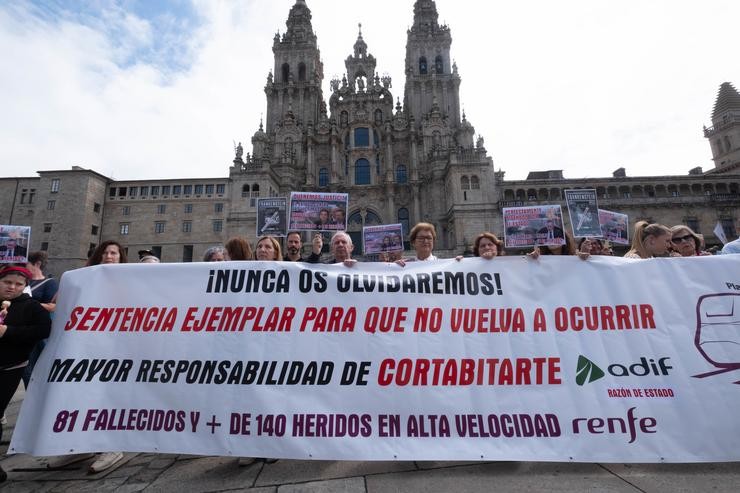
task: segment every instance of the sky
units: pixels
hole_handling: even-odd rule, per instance
[[[272,44],[275,33],[282,32],[293,0],[50,0],[44,1],[0,0],[0,176],[35,176],[37,170],[68,169],[75,164],[118,180],[227,176],[236,142],[243,142],[245,154],[267,105],[263,89],[273,63]],[[619,167],[626,168],[628,176],[682,175],[695,166],[712,169],[711,152],[701,127],[711,125],[711,113],[720,84],[727,81],[740,88],[740,66],[734,58],[733,42],[740,6],[736,0],[527,0],[436,0],[440,21],[452,29],[451,53],[461,77],[461,100],[468,118],[493,159],[495,168],[505,171],[507,179],[524,179],[529,171],[561,169],[567,178],[609,177]],[[344,74],[344,59],[352,53],[360,22],[368,51],[376,57],[378,72],[393,77],[391,93],[403,99],[406,30],[413,22],[413,0],[307,0],[324,65],[324,97],[328,102],[330,78]]]

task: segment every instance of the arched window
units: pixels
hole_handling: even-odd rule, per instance
[[[241,196],[244,198],[249,197],[250,191],[250,186],[247,184],[245,184],[244,186],[243,184]]]
[[[419,60],[419,72],[422,76],[423,75],[427,74],[427,61],[426,57],[420,57]]]
[[[479,178],[477,175],[473,175],[471,178],[471,189],[475,190],[480,189],[480,183]]]
[[[441,74],[444,72],[444,68],[443,59],[441,55],[437,55],[435,59],[435,71],[437,74]]]
[[[281,68],[282,79],[282,82],[287,83],[289,79],[289,74],[290,70],[289,65],[288,63],[284,63]]]
[[[354,147],[369,147],[369,129],[364,127],[354,129]]]
[[[397,166],[396,171],[396,179],[397,183],[402,184],[403,184],[407,183],[408,179],[407,174],[407,169],[405,165],[401,164]]]
[[[402,226],[402,230],[404,235],[408,235],[410,230],[409,227],[409,214],[408,209],[404,208],[400,208],[397,213],[398,217],[398,221]]]
[[[470,184],[469,180],[467,176],[462,176],[461,179],[461,189],[464,190],[469,190],[470,188]]]
[[[356,161],[355,166],[355,184],[360,185],[371,184],[370,165],[368,159],[361,158]]]
[[[320,187],[324,187],[328,186],[329,182],[329,174],[327,168],[320,168],[319,173],[319,185]]]
[[[299,81],[305,81],[306,79],[306,67],[305,63],[301,62],[299,65],[298,70],[298,75]]]
[[[259,185],[255,183],[252,187],[252,192],[251,196],[254,197],[259,197],[260,195],[260,189]]]

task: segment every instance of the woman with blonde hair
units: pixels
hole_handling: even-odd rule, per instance
[[[661,224],[653,223],[649,223],[645,220],[636,222],[634,230],[631,249],[623,256],[626,258],[633,258],[646,259],[654,257],[662,257],[669,256],[669,250],[671,238],[671,230],[667,227]]]
[[[240,261],[253,260],[253,253],[248,241],[243,237],[233,237],[226,242],[225,247],[229,260]]]
[[[255,260],[279,261],[283,260],[280,243],[272,236],[263,236],[258,239],[255,250],[254,255]]]

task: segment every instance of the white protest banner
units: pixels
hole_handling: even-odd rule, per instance
[[[288,262],[232,262],[213,264],[103,265],[70,271],[63,278],[51,339],[37,365],[9,450],[42,455],[108,450],[311,459],[384,460],[515,460],[607,462],[739,461],[738,435],[740,347],[740,255],[638,260],[593,256],[586,260],[562,257],[445,260],[396,264],[317,265]]]

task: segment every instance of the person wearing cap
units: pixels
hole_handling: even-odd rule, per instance
[[[0,316],[0,414],[4,413],[20,382],[31,351],[37,342],[48,337],[50,332],[51,322],[49,314],[41,304],[23,292],[33,276],[25,267],[7,266],[0,270],[0,300],[3,306]],[[0,482],[7,480],[6,472],[0,467]],[[0,438],[2,438],[2,424],[0,424]]]

